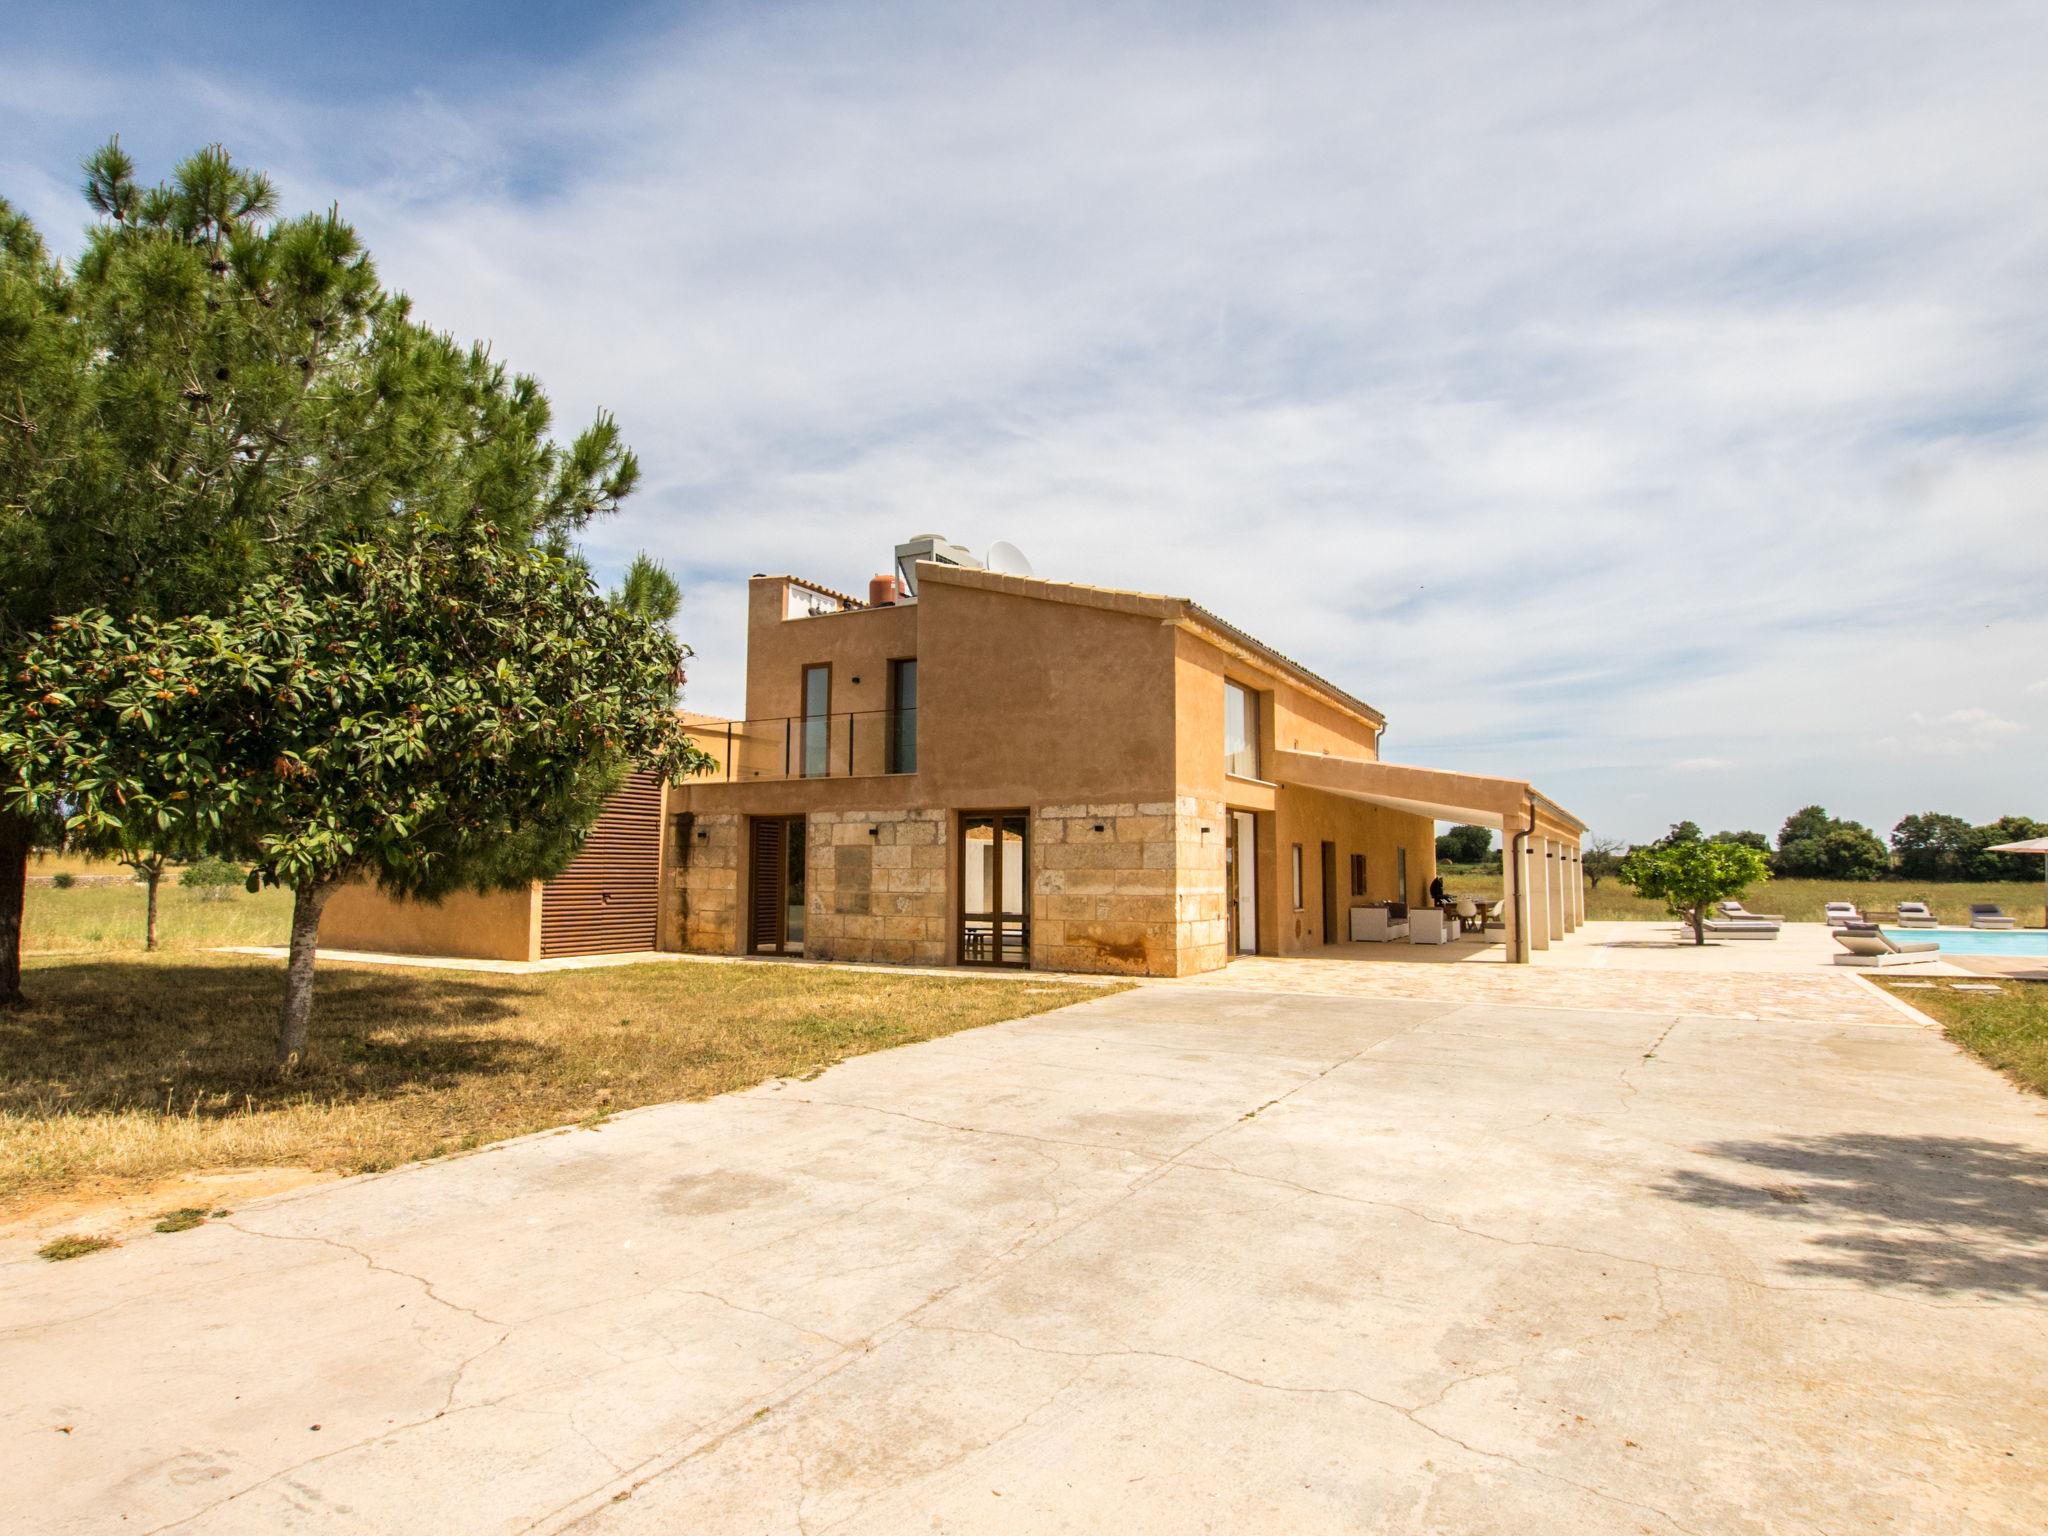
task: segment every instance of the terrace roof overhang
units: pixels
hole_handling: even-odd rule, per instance
[[[1328,792],[1439,820],[1488,826],[1509,835],[1524,831],[1577,844],[1586,829],[1582,821],[1523,781],[1331,755],[1283,750],[1273,753],[1268,773],[1279,784]]]

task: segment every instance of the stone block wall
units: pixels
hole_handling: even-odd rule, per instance
[[[808,818],[806,956],[811,958],[934,965],[945,963],[948,932],[947,861],[947,813],[939,809],[813,812]]]
[[[1191,974],[1221,968],[1228,961],[1227,852],[1228,830],[1223,802],[1183,796],[1176,801],[1174,818],[1178,877],[1174,911],[1177,965],[1174,974]]]
[[[692,953],[734,953],[739,949],[741,933],[740,872],[742,853],[742,818],[733,814],[698,814],[689,835],[689,848],[670,859],[662,925],[662,942]]]
[[[1174,801],[1052,805],[1039,808],[1032,821],[1033,905],[1032,965],[1041,969],[1156,975],[1178,975],[1180,942],[1176,882],[1179,828]]]

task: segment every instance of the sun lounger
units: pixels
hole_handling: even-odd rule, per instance
[[[1970,909],[1970,926],[1974,929],[2010,929],[2016,926],[2015,919],[2005,914],[1997,904],[1971,904]]]
[[[1780,933],[1780,922],[1751,918],[1710,919],[1703,923],[1703,931],[1708,936],[1731,939],[1775,939]]]
[[[1853,904],[1848,902],[1827,902],[1824,907],[1824,918],[1830,927],[1843,927],[1850,924],[1862,924],[1868,921]]]
[[[1893,940],[1876,924],[1863,923],[1850,925],[1834,934],[1834,938],[1847,952],[1833,957],[1836,965],[1875,967],[1928,962],[1937,958],[1940,947],[1937,941]]]
[[[1740,900],[1724,900],[1718,906],[1725,919],[1739,921],[1747,920],[1774,923],[1781,923],[1785,921],[1784,915],[1772,914],[1759,914],[1748,911]]]
[[[1896,904],[1898,926],[1910,928],[1931,928],[1939,926],[1939,920],[1922,901],[1903,901]]]

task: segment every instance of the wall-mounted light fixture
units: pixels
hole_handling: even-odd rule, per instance
[[[1097,833],[1103,833],[1106,829],[1105,824],[1101,822],[1093,824],[1092,830]]]
[[[870,825],[866,833],[872,838],[879,838],[879,825]]]

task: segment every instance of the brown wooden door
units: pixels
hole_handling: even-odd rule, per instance
[[[786,819],[756,819],[753,824],[750,877],[750,916],[749,949],[756,952],[780,952],[783,945],[785,840],[787,825]]]
[[[542,957],[653,950],[658,942],[662,785],[658,775],[635,772],[605,806],[578,853],[561,874],[543,884],[541,952]]]
[[[800,817],[755,818],[750,843],[748,947],[751,952],[781,954],[803,952],[806,909],[806,820]]]

